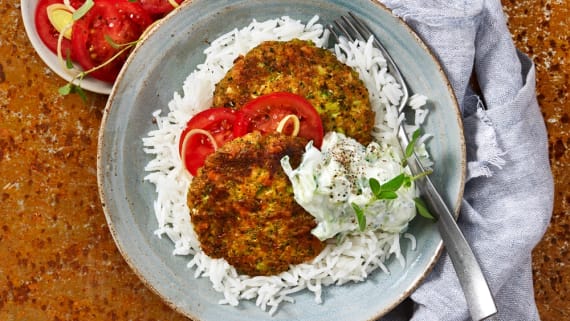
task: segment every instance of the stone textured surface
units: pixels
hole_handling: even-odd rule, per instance
[[[19,0],[2,0],[0,6],[0,159],[0,320],[186,320],[143,285],[121,257],[108,230],[97,192],[96,171],[96,149],[98,130],[106,97],[88,93],[86,104],[76,96],[60,97],[56,89],[66,83],[50,71],[34,52],[26,37],[20,15]],[[566,1],[503,0],[516,45],[535,60],[538,73],[538,96],[550,134],[551,160],[556,182],[556,202],[552,223],[543,240],[532,254],[537,302],[543,321],[569,319],[570,264],[568,251],[570,202],[570,153],[569,60],[570,11]]]
[[[552,220],[546,234],[533,253],[533,268],[535,279],[535,292],[540,314],[543,320],[570,320],[570,314],[570,108],[570,2],[562,0],[555,1],[541,0],[502,0],[507,15],[509,27],[518,48],[530,56],[536,64],[537,74],[537,95],[546,123],[549,135],[550,157],[555,183],[555,203]]]
[[[19,0],[1,0],[0,6],[0,121],[0,321],[86,320],[187,320],[166,305],[140,281],[125,262],[116,247],[107,226],[98,195],[96,172],[96,152],[98,131],[106,96],[89,94],[85,103],[77,96],[60,97],[57,89],[66,83],[49,70],[36,54],[28,41],[20,15]]]

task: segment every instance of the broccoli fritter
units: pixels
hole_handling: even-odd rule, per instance
[[[294,201],[292,187],[280,164],[281,157],[288,155],[294,167],[299,165],[307,140],[299,137],[293,137],[277,133],[264,135],[254,132],[225,144],[207,158],[205,164],[193,179],[188,195],[188,204],[191,209],[191,219],[204,253],[213,258],[224,258],[240,273],[252,276],[261,275],[273,275],[289,269],[289,265],[308,261],[320,253],[324,245],[310,232],[316,225],[315,219]]]
[[[321,116],[325,132],[334,131],[348,135],[363,144],[367,144],[372,140],[371,133],[374,123],[374,113],[371,108],[367,88],[353,69],[339,61],[333,53],[325,49],[316,47],[312,42],[295,39],[287,42],[273,41],[264,42],[251,50],[244,56],[237,58],[232,68],[216,86],[214,94],[214,106],[224,106],[238,109],[250,100],[262,95],[274,92],[291,92],[305,97],[315,108]]]

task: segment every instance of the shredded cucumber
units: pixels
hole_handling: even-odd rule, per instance
[[[380,200],[375,197],[370,187],[370,179],[373,178],[382,184],[407,171],[402,165],[401,153],[388,144],[373,142],[367,146],[363,146],[355,140],[342,134],[332,132],[325,135],[321,149],[317,149],[310,142],[306,147],[301,164],[295,170],[291,167],[288,156],[281,160],[282,167],[292,183],[295,199],[305,210],[315,217],[318,224],[311,232],[321,240],[366,230],[381,230],[395,233],[405,231],[409,222],[416,214],[414,199],[417,195],[414,185],[400,187],[397,192],[397,198],[389,200]],[[364,222],[360,216],[361,227],[359,224],[359,217],[362,213],[365,218]],[[355,214],[355,206],[360,212]]]

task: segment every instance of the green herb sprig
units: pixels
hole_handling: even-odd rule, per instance
[[[401,173],[388,181],[382,184],[377,179],[373,178],[369,178],[369,185],[374,197],[374,201],[382,200],[387,201],[397,199],[398,195],[397,192],[402,186],[406,187],[410,187],[413,181],[433,173],[429,170],[414,176],[409,175],[405,173]],[[410,142],[406,147],[404,153],[404,158],[402,162],[402,168],[408,165],[407,159],[413,156],[416,144],[421,135],[420,129],[418,129],[412,134],[412,138]],[[366,216],[362,207],[354,203],[350,203],[353,208],[360,231],[364,231],[366,227]],[[429,219],[435,220],[435,217],[431,214],[423,200],[419,197],[415,197],[414,200],[418,213],[422,216]]]
[[[408,160],[411,156],[412,157],[415,150],[415,146],[418,140],[421,136],[421,132],[419,128],[413,132],[411,141],[409,143],[406,147],[405,151],[405,155],[404,159],[402,163],[403,166],[407,166]],[[423,200],[419,197],[413,199],[419,214],[424,217],[430,219],[435,220],[435,217],[431,214]],[[419,175],[415,179],[431,174],[431,171],[425,172]]]

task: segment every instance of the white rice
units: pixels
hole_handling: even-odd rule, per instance
[[[314,293],[316,303],[322,303],[322,287],[362,281],[372,272],[380,268],[385,273],[389,273],[385,263],[392,255],[405,267],[405,260],[400,250],[400,233],[368,232],[351,235],[338,244],[334,240],[330,241],[322,252],[311,262],[293,266],[287,271],[275,276],[262,276],[252,277],[241,275],[223,259],[212,259],[204,254],[193,230],[186,201],[187,192],[192,178],[185,170],[178,154],[179,136],[188,120],[196,113],[211,106],[215,84],[221,80],[233,64],[234,59],[266,40],[277,40],[286,41],[295,38],[314,41],[317,46],[322,47],[328,42],[328,31],[317,23],[317,16],[305,24],[287,17],[260,22],[254,21],[248,26],[239,30],[235,29],[213,41],[210,47],[205,50],[206,60],[184,81],[182,94],[176,93],[168,105],[168,113],[164,116],[160,110],[153,113],[158,128],[143,138],[145,152],[154,156],[145,169],[148,173],[145,180],[155,185],[157,196],[154,202],[154,210],[158,224],[155,234],[159,237],[166,235],[174,242],[173,255],[188,255],[188,267],[194,269],[194,277],[209,278],[214,289],[224,297],[218,303],[236,306],[242,300],[255,300],[255,304],[272,315],[282,302],[294,302],[293,294],[306,289]],[[386,63],[380,52],[369,41],[354,43],[341,42],[334,50],[339,60],[356,69],[370,92],[370,100],[376,115],[376,127],[373,134],[376,139],[397,145],[396,128],[402,119],[398,118],[397,105],[402,94],[400,86],[386,70]],[[424,107],[425,97],[415,96],[410,99],[410,105],[416,112],[416,120],[422,121],[428,113]],[[410,240],[412,249],[416,246],[414,236],[405,232],[404,237]]]

